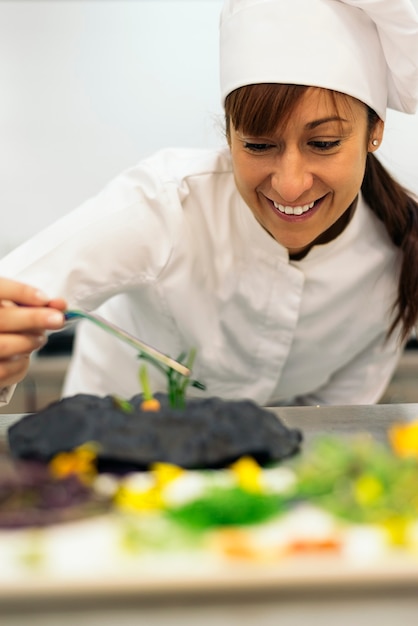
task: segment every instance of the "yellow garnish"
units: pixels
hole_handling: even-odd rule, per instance
[[[238,484],[243,490],[253,493],[260,493],[262,490],[262,485],[261,481],[262,475],[262,469],[252,457],[244,456],[231,465],[231,469],[235,473]]]
[[[389,429],[388,434],[389,441],[394,452],[401,457],[414,456],[418,457],[418,420],[417,420],[407,424],[396,424]]]
[[[161,406],[159,401],[155,398],[150,398],[152,399],[147,399],[142,401],[140,406],[141,410],[146,411],[157,412],[160,410]]]
[[[368,475],[363,475],[356,480],[354,484],[354,492],[357,502],[363,505],[371,504],[379,498],[383,492],[383,486],[379,480],[376,477]]]
[[[156,482],[160,488],[168,484],[186,472],[182,468],[176,465],[167,463],[154,463],[151,468],[156,481]]]
[[[384,520],[382,524],[383,528],[388,532],[389,538],[391,544],[400,546],[405,545],[408,541],[408,537],[409,521],[405,518],[395,515]]]
[[[145,490],[137,490],[122,485],[117,491],[114,497],[114,505],[121,509],[128,512],[149,512],[161,509],[164,505],[160,487],[154,486]]]
[[[91,443],[86,443],[68,452],[62,452],[55,455],[49,464],[49,469],[52,475],[56,478],[64,478],[73,475],[77,475],[83,481],[88,482],[97,474],[96,461],[98,449],[97,444]]]
[[[152,512],[164,508],[165,504],[164,494],[164,490],[167,485],[184,473],[183,469],[175,465],[166,463],[157,463],[151,466],[150,472],[143,476],[144,480],[136,480],[134,475],[125,479],[120,485],[114,497],[114,505],[125,511],[132,512]]]

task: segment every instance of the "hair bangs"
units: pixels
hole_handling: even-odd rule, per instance
[[[244,86],[230,93],[225,100],[226,132],[229,138],[231,122],[235,129],[252,136],[258,136],[267,135],[273,132],[279,124],[285,126],[289,119],[296,105],[308,88],[307,86],[266,83]]]
[[[232,124],[236,130],[250,136],[256,137],[267,136],[271,134],[278,128],[285,128],[289,121],[296,107],[306,93],[311,87],[303,85],[266,83],[243,86],[235,90],[228,95],[225,101],[225,121],[226,135],[229,141]],[[354,114],[351,104],[352,97],[342,93],[330,90],[318,88],[328,100],[337,115],[345,115],[352,118]],[[369,131],[371,132],[378,119],[378,115],[369,108]]]

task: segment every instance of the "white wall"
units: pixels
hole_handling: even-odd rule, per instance
[[[112,177],[144,156],[163,146],[214,146],[223,142],[218,83],[218,21],[222,0],[1,0],[0,5],[0,201],[2,219],[0,229],[0,256],[28,237],[96,192]],[[380,152],[386,164],[410,187],[418,193],[417,161],[418,117],[392,113],[388,118],[385,141]]]
[[[148,0],[2,0],[0,6],[0,201],[2,219],[0,230],[0,256],[38,230],[98,191],[114,175],[160,147],[173,146],[212,146],[222,142],[218,85],[218,21],[222,0]]]

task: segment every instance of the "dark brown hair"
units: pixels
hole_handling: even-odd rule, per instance
[[[413,199],[408,191],[394,179],[378,160],[373,153],[369,152],[366,161],[365,173],[361,188],[365,200],[370,208],[383,223],[391,240],[402,252],[402,260],[399,279],[397,299],[394,303],[394,319],[388,332],[389,336],[400,323],[402,340],[407,339],[418,317],[418,203]],[[231,123],[236,129],[255,137],[269,134],[277,128],[279,119],[280,124],[286,125],[296,104],[300,101],[308,87],[296,85],[260,84],[241,87],[228,95],[225,102],[226,136],[230,138]],[[367,106],[369,140],[379,119],[378,115]],[[341,102],[341,98],[345,98],[348,105],[349,99],[342,94],[331,92],[336,109]]]

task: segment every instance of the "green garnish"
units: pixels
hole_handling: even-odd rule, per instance
[[[113,394],[112,399],[113,405],[117,408],[128,414],[133,413],[134,409],[133,405],[127,400]]]
[[[172,368],[164,366],[145,353],[139,353],[138,358],[151,362],[155,366],[166,376],[167,384],[168,401],[171,408],[185,408],[186,402],[186,390],[189,385],[203,390],[206,388],[204,384],[198,381],[183,376]],[[153,398],[149,382],[148,376],[142,365],[139,372],[139,376],[145,400]],[[196,355],[196,349],[191,349],[189,354],[184,353],[180,354],[176,360],[191,369]]]
[[[146,365],[142,365],[139,369],[139,379],[141,384],[144,400],[153,400],[153,395],[151,389],[147,370]]]
[[[185,399],[187,386],[191,383],[190,379],[182,376],[177,372],[170,368],[167,374],[168,385],[169,403],[172,408],[184,408],[186,403]],[[193,363],[196,355],[196,350],[191,348],[189,355],[181,354],[177,360],[182,363],[186,357],[185,366],[192,370]]]
[[[202,497],[177,508],[167,511],[167,516],[178,523],[185,525],[195,530],[200,530],[223,526],[249,525],[262,522],[277,514],[283,510],[283,500],[276,494],[251,493],[235,486],[234,488],[214,488],[210,490]]]
[[[389,449],[384,446],[362,438],[348,442],[332,437],[322,437],[313,446],[304,457],[294,464],[298,480],[293,496],[317,505],[340,518],[356,523],[381,523],[395,515],[399,518],[412,519],[418,515],[417,485],[418,481],[418,459],[396,457]]]

